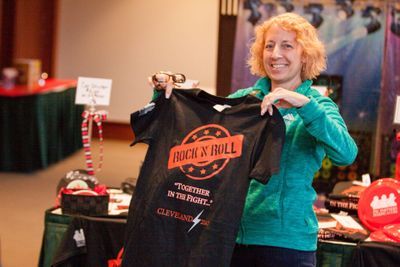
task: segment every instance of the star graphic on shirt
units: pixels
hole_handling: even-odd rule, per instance
[[[194,168],[193,167],[189,167],[188,170],[188,172],[193,172]]]
[[[218,165],[216,164],[215,164],[211,167],[215,170],[216,169],[218,169]]]
[[[216,136],[220,136],[221,135],[221,131],[217,131],[215,134]]]
[[[198,138],[197,135],[193,135],[192,138],[194,140],[196,140]]]
[[[201,169],[200,172],[201,174],[205,174],[206,172],[206,170],[205,169]]]
[[[210,131],[208,130],[206,130],[202,133],[204,133],[204,135],[208,135]]]

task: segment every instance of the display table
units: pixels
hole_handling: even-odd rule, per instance
[[[102,217],[72,216],[56,214],[52,214],[52,209],[48,209],[45,214],[45,227],[39,263],[39,266],[48,267],[55,261],[60,264],[55,266],[63,266],[63,261],[70,260],[69,264],[74,263],[72,266],[82,266],[83,261],[85,266],[106,266],[109,259],[115,258],[123,244],[123,238],[125,229],[126,219],[111,217]],[[362,242],[358,244],[332,241],[322,241],[318,243],[317,256],[317,266],[322,267],[375,266],[399,266],[400,260],[400,245],[392,243]],[[76,248],[74,234],[81,229],[85,232],[86,244],[84,247]],[[93,264],[88,262],[88,260],[96,260]]]
[[[352,262],[353,254],[357,244],[353,243],[344,242],[328,241],[319,241],[317,247],[317,266],[322,267],[348,267],[353,265],[349,264]]]
[[[0,123],[1,127],[0,134],[0,171],[29,172],[44,168],[66,157],[82,147],[80,127],[81,119],[81,114],[84,108],[82,105],[75,105],[76,82],[72,80],[59,80],[49,79],[44,86],[37,86],[33,87],[19,86],[8,90],[0,87]]]
[[[99,267],[103,266],[108,267],[107,262],[116,258],[123,245],[126,222],[126,218],[114,216],[105,217],[71,216],[52,213],[53,209],[48,209],[45,214],[45,225],[40,256],[38,265],[43,267],[58,266],[94,266]],[[80,238],[84,235],[84,239]]]

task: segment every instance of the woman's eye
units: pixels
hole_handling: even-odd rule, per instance
[[[273,45],[272,44],[268,44],[264,47],[269,50],[273,48]]]
[[[289,44],[285,44],[282,46],[286,49],[294,48],[293,47],[293,46]]]

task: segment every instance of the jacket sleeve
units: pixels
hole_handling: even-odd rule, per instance
[[[297,109],[299,115],[302,117],[304,125],[309,133],[316,138],[317,142],[321,143],[327,155],[332,161],[336,165],[340,166],[349,165],[355,160],[358,150],[356,143],[350,135],[343,119],[340,114],[337,106],[330,98],[322,96],[317,93],[310,95],[310,102],[302,107]]]
[[[158,97],[161,93],[161,92],[155,89],[153,89],[153,93],[152,100],[155,100],[157,97],[158,99]]]

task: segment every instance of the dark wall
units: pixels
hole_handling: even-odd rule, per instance
[[[217,91],[217,95],[222,96],[227,96],[231,91],[232,66],[233,60],[233,55],[235,39],[238,1],[236,0],[220,0],[219,21],[218,51],[217,64],[217,83],[216,87]]]
[[[15,5],[15,0],[2,0],[0,3],[0,68],[6,67],[11,65],[12,61],[13,50],[14,36],[14,27]]]
[[[0,54],[0,67],[11,66],[14,58],[34,58],[42,60],[42,70],[52,75],[54,71],[55,39],[56,33],[58,0],[1,0],[1,20],[0,31],[1,35]]]

